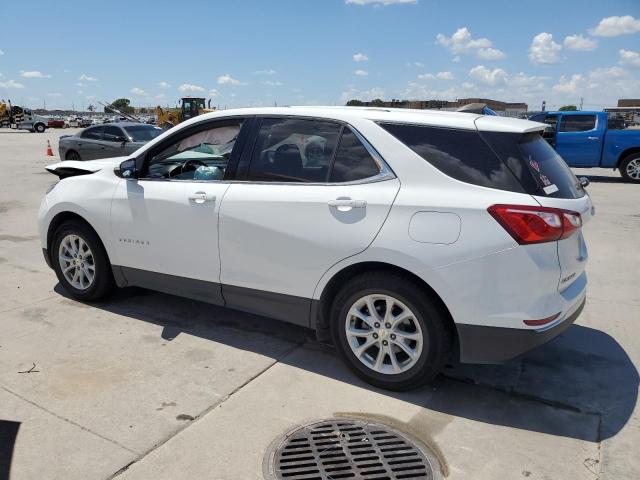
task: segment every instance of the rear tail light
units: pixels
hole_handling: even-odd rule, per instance
[[[581,215],[577,212],[549,207],[514,205],[497,204],[489,207],[488,211],[517,242],[522,245],[556,241],[571,236],[582,224]]]

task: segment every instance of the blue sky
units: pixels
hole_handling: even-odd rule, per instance
[[[68,108],[73,104],[76,108],[124,96],[137,105],[174,105],[181,95],[205,96],[221,107],[300,104],[343,104],[348,98],[448,99],[475,96],[528,102],[533,110],[545,99],[551,108],[583,99],[585,108],[597,109],[614,104],[618,98],[640,97],[640,0],[575,1],[571,0],[497,0],[469,1],[407,0],[315,0],[121,1],[95,2],[59,0],[55,2],[10,0],[0,2],[0,97],[31,107]]]

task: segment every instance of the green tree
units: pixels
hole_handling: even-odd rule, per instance
[[[574,105],[566,105],[559,108],[559,111],[577,111],[577,107]]]
[[[143,107],[139,109],[139,113],[142,114],[147,114],[148,112],[147,108]]]
[[[134,111],[133,107],[130,106],[130,100],[126,98],[121,98],[114,100],[111,104],[113,107],[124,113],[133,113]],[[105,113],[115,113],[111,108],[105,107],[104,109]]]
[[[375,107],[384,107],[384,101],[381,99],[377,98],[371,101],[371,105]]]
[[[356,99],[351,99],[353,100],[349,100],[346,104],[348,106],[362,106],[365,104],[361,101]]]
[[[88,111],[90,112],[94,112],[95,110],[95,106],[91,104],[89,104],[87,108]]]

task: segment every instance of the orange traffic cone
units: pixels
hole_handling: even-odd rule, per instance
[[[49,140],[47,140],[47,143],[46,156],[54,156],[51,145]]]

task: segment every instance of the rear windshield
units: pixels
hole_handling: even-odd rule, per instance
[[[137,125],[135,126],[129,126],[123,127],[126,131],[132,138],[134,142],[146,142],[152,140],[164,132],[161,128],[149,125]]]
[[[556,198],[579,198],[585,195],[585,190],[567,165],[543,137],[537,132],[523,134],[487,132],[482,132],[482,136],[515,175],[523,186],[526,192],[531,194]]]

